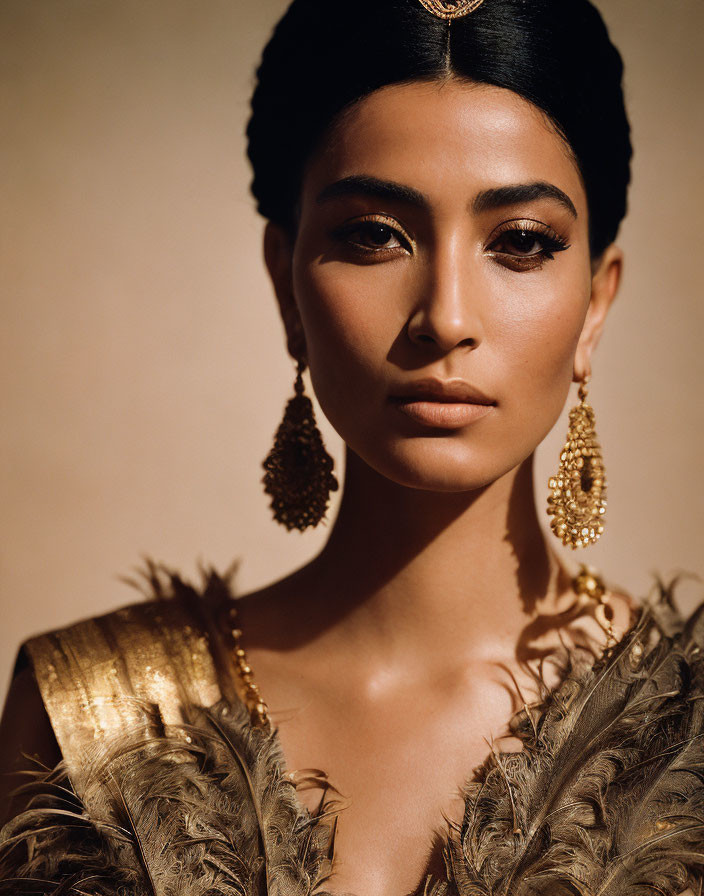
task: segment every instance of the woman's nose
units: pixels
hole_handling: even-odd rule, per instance
[[[441,258],[436,259],[408,322],[407,330],[410,340],[419,345],[433,345],[446,352],[460,346],[474,348],[480,343],[482,336],[478,307],[478,285],[468,269],[469,265],[461,260],[459,252],[448,252]]]

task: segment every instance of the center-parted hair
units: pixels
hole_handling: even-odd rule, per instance
[[[247,128],[248,154],[255,175],[251,187],[261,215],[289,229],[295,228],[295,212],[306,164],[342,111],[382,86],[412,81],[441,79],[452,76],[507,88],[544,111],[571,148],[585,184],[590,218],[591,255],[597,256],[614,240],[625,212],[632,151],[622,88],[623,63],[596,8],[587,0],[487,0],[468,16],[447,22],[436,17],[414,0],[294,0],[276,27],[262,54]]]

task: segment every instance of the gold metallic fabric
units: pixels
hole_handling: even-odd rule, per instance
[[[231,703],[242,699],[242,685],[234,667],[232,653],[219,618],[219,610],[201,596],[182,595],[133,604],[113,612],[29,639],[23,646],[33,666],[36,679],[74,788],[82,796],[81,768],[93,745],[132,728],[148,736],[158,734],[159,722],[179,726],[184,720],[182,706],[193,704],[208,707],[223,698]]]

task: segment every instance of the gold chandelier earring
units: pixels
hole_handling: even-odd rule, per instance
[[[563,544],[574,549],[584,547],[597,541],[604,530],[604,523],[606,484],[603,460],[595,429],[595,415],[592,407],[586,403],[588,375],[580,383],[578,394],[580,401],[569,413],[569,426],[565,445],[560,457],[560,465],[556,476],[549,478],[549,490],[547,513],[553,517],[550,524],[553,531]]]
[[[290,530],[296,528],[302,531],[311,526],[316,526],[325,515],[329,502],[330,492],[338,490],[338,482],[332,471],[335,463],[324,447],[321,434],[317,426],[312,401],[305,395],[302,375],[306,366],[305,361],[298,361],[293,397],[287,402],[283,418],[276,433],[273,447],[262,464],[265,474],[263,478],[264,490],[271,498],[270,504],[275,520]]]

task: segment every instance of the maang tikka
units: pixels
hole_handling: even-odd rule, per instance
[[[263,480],[265,492],[271,496],[271,507],[275,519],[289,530],[296,528],[302,531],[311,526],[316,526],[325,515],[329,501],[330,492],[338,490],[338,483],[333,473],[334,462],[324,447],[321,434],[317,426],[312,401],[305,395],[302,375],[306,366],[305,362],[299,360],[294,388],[294,395],[287,403],[282,420],[277,430],[273,446],[263,463],[265,473]]]
[[[550,489],[547,511],[553,518],[550,524],[553,531],[563,544],[574,549],[596,543],[604,529],[604,523],[606,484],[603,460],[595,429],[595,415],[592,407],[586,403],[588,376],[580,384],[578,394],[580,401],[570,412],[568,432],[565,445],[560,456],[560,465],[556,476],[550,478],[548,485]]]
[[[480,6],[485,0],[420,0],[421,4],[430,12],[441,19],[450,20],[468,15]]]

